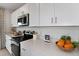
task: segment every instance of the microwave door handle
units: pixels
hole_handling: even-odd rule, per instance
[[[28,15],[27,18],[27,25],[29,25],[29,14],[26,15]]]
[[[22,17],[22,24],[24,24],[24,20],[23,22],[24,19]]]

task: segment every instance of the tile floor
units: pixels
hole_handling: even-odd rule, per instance
[[[6,48],[5,49],[1,49],[0,52],[0,56],[10,56],[10,54]]]

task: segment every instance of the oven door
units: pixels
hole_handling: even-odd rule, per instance
[[[11,43],[11,45],[12,55],[16,56],[20,56],[20,44],[12,40]]]

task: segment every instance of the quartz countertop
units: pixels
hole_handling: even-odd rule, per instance
[[[20,43],[26,48],[27,43],[29,47],[30,46],[32,49],[32,56],[79,56],[79,49],[76,49],[71,52],[67,52],[60,49],[56,46],[55,42],[51,41],[50,42],[50,43],[45,42],[43,39],[35,39],[37,40],[29,39],[31,40],[27,40]],[[54,39],[53,38],[53,40],[54,40]]]

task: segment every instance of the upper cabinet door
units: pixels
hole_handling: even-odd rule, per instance
[[[28,4],[25,4],[18,9],[19,13],[18,17],[19,16],[21,16],[28,13],[29,9],[28,11]]]
[[[16,10],[11,14],[11,23],[12,27],[18,27],[17,20],[19,17],[23,15],[28,13],[28,5],[26,4],[22,6]]]
[[[56,4],[55,5],[55,17],[58,25],[64,25],[62,26],[67,25],[68,26],[75,25],[79,25],[79,4],[75,3],[77,4],[73,3],[74,4],[68,3],[70,4],[66,3],[60,3],[62,4],[58,3]]]
[[[39,4],[37,3],[31,3],[28,5],[29,11],[29,24],[30,22],[29,26],[39,26]]]
[[[13,27],[17,27],[19,25],[17,24],[18,14],[19,12],[18,11],[14,11],[11,15],[11,26]]]
[[[40,26],[52,26],[54,23],[54,9],[53,4],[49,3],[40,3]]]

